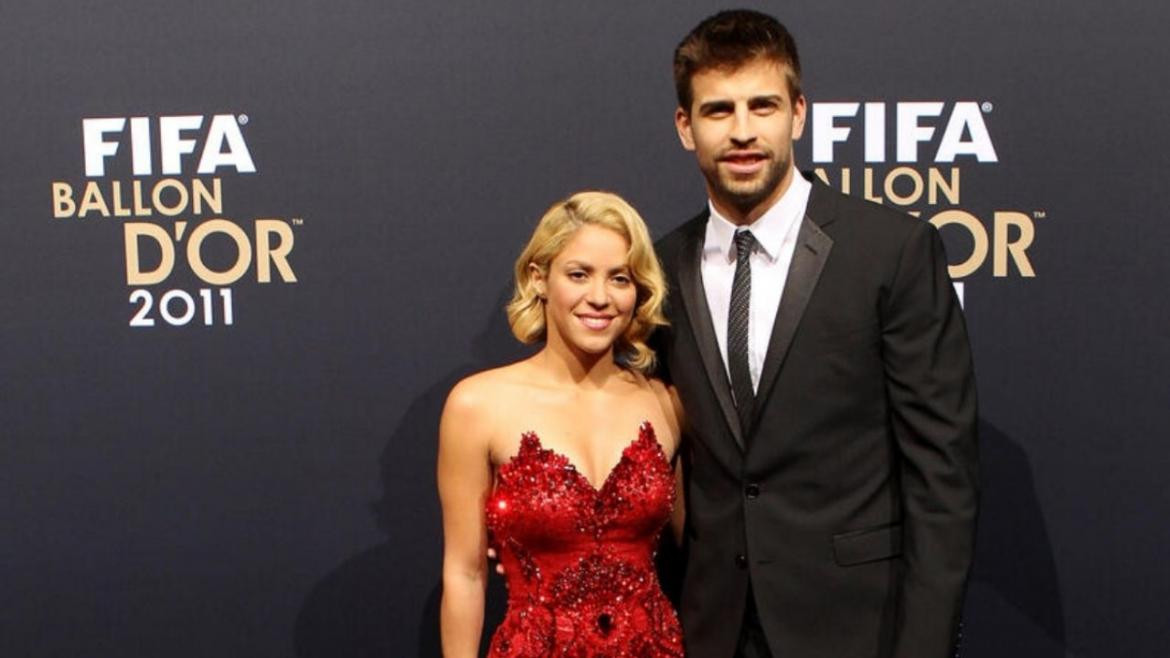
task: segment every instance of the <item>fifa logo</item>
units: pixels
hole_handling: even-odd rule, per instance
[[[188,135],[201,129],[205,118],[201,115],[159,116],[155,130],[149,117],[115,118],[90,118],[82,120],[83,147],[86,177],[104,177],[106,159],[117,155],[128,122],[133,176],[148,176],[154,173],[152,142],[157,134],[161,159],[161,174],[166,175],[181,175],[183,171],[183,156],[193,154],[199,142]],[[202,145],[196,171],[200,175],[215,174],[220,167],[232,167],[238,173],[255,173],[256,169],[239,124],[248,122],[245,114],[238,118],[229,114],[212,115],[206,138]]]
[[[887,132],[887,102],[865,102],[861,121],[856,118],[862,104],[857,102],[822,102],[812,104],[812,161],[817,164],[834,162],[834,145],[848,141],[857,127],[863,132],[865,163],[885,163],[888,155]],[[951,109],[932,158],[933,163],[951,163],[961,156],[970,156],[979,162],[997,162],[998,158],[979,105],[973,102],[956,102]],[[894,125],[895,161],[899,163],[916,163],[920,160],[919,145],[933,141],[937,126],[925,122],[941,117],[946,104],[939,101],[925,102],[899,102],[894,104]]]

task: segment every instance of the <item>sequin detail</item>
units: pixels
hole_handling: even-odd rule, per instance
[[[511,658],[563,657],[572,658],[675,658],[683,655],[681,630],[675,612],[660,589],[653,562],[658,537],[669,518],[675,495],[673,472],[650,423],[646,421],[606,479],[596,489],[565,456],[542,447],[536,433],[524,433],[518,454],[498,469],[496,486],[485,505],[490,538],[506,570],[509,595],[508,613],[492,639],[490,657]]]

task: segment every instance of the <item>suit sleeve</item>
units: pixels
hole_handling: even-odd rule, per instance
[[[661,326],[655,329],[648,339],[647,344],[655,352],[655,366],[653,375],[669,385],[673,385],[669,365],[670,333],[673,327]]]
[[[895,631],[895,658],[945,658],[953,653],[966,581],[973,554],[978,495],[976,430],[978,405],[966,327],[948,274],[945,253],[936,229],[925,221],[914,227],[904,244],[897,270],[883,309],[883,357],[888,398],[891,406],[891,425],[898,448],[903,516],[903,556],[906,564]]]
[[[655,363],[654,376],[662,380],[669,385],[673,385],[669,367],[669,351],[673,326],[658,326],[649,337],[647,341],[648,345],[655,353],[656,362]],[[668,319],[672,316],[671,310],[672,298],[677,294],[676,283],[666,269],[662,267],[664,276],[667,286],[667,294],[662,310]],[[674,253],[660,240],[655,243],[655,251],[659,255],[660,263],[669,261],[667,256]]]

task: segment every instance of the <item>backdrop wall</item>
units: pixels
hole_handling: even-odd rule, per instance
[[[433,473],[437,416],[447,389],[462,374],[521,356],[501,313],[513,259],[544,208],[580,188],[609,188],[629,198],[660,236],[705,203],[701,177],[674,135],[670,51],[689,28],[719,7],[709,2],[631,3],[324,2],[74,3],[8,2],[0,11],[0,327],[0,656],[437,656],[437,605],[441,536]],[[1162,606],[1170,593],[1167,387],[1168,167],[1167,7],[1158,3],[988,2],[753,3],[789,24],[801,47],[811,119],[797,161],[840,188],[912,211],[940,226],[964,300],[980,387],[984,492],[977,561],[965,613],[963,656],[1159,656],[1170,641]]]

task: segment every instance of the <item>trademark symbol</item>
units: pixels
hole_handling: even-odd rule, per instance
[[[292,225],[299,226],[304,224],[304,218],[295,217],[290,219],[290,222]]]
[[[247,114],[241,114],[237,117],[237,121],[239,125],[247,125],[249,121],[249,118]]]
[[[991,113],[994,108],[993,104],[990,102],[983,102],[981,105],[981,111],[986,114]]]
[[[1040,210],[1031,212],[1034,219],[1042,219],[1046,217],[1046,211]]]

